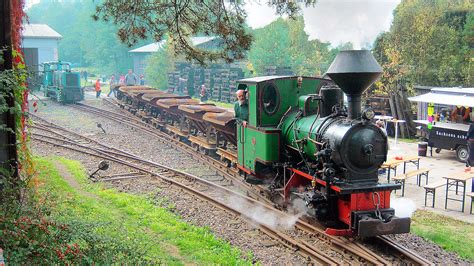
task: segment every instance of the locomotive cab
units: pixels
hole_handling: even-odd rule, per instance
[[[294,76],[267,76],[262,77],[239,80],[238,89],[246,89],[249,109],[249,119],[245,128],[240,122],[237,126],[238,168],[244,172],[257,178],[263,179],[267,179],[275,175],[273,166],[278,163],[282,162],[282,152],[281,145],[283,144],[280,126],[282,119],[292,110],[298,109],[299,105],[307,103],[307,112],[313,112],[317,107],[308,100],[310,95],[317,94],[321,86],[331,80],[311,77],[305,78]]]

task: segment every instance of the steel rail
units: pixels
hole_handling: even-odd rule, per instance
[[[406,248],[397,243],[393,240],[386,236],[378,236],[377,239],[390,246],[398,251],[404,256],[411,260],[412,260],[412,264],[425,265],[435,265],[434,263],[421,256],[413,251]]]
[[[32,139],[52,145],[68,149],[84,154],[105,159],[124,165],[153,176],[158,177],[166,182],[174,185],[200,198],[205,201],[210,202],[221,209],[243,217],[247,220],[256,223],[248,215],[238,210],[233,207],[189,186],[162,174],[154,172],[139,166],[111,156],[96,154],[69,146],[52,142],[48,140],[42,139],[37,136],[33,136]],[[328,256],[305,242],[294,239],[290,236],[281,231],[272,228],[262,223],[258,223],[259,229],[266,234],[286,246],[296,250],[306,256],[310,256],[315,262],[330,265],[340,265],[341,263]],[[175,174],[184,176],[187,180],[198,181],[211,187],[212,188],[233,196],[238,196],[255,204],[259,204],[263,207],[267,206],[250,198],[228,189],[193,175],[188,174],[178,170],[172,170]],[[83,145],[79,144],[77,146],[83,148]],[[57,137],[51,139],[58,141]],[[42,138],[48,138],[47,136],[43,135]],[[65,141],[69,144],[71,142]],[[166,170],[170,170],[168,167]]]
[[[295,226],[299,229],[304,231],[307,233],[312,234],[319,238],[329,242],[336,247],[340,249],[346,250],[354,254],[364,254],[364,258],[366,261],[375,265],[389,265],[390,263],[369,249],[354,242],[350,241],[343,237],[338,237],[332,236],[325,234],[324,229],[319,228],[303,221],[302,219],[297,219]],[[83,104],[84,107],[92,109],[101,113],[108,113],[114,115],[117,113]],[[122,112],[124,109],[119,107],[114,103],[105,99],[104,101],[118,110]],[[225,172],[228,174],[233,176],[239,173],[233,171],[231,172]],[[270,202],[271,208],[275,209],[272,202]],[[174,142],[177,142],[173,138],[167,138]],[[257,197],[262,198],[261,193],[258,193]],[[185,145],[185,144],[179,141],[179,145]],[[222,164],[219,164],[219,167],[222,167]],[[211,165],[211,167],[216,167],[215,165]],[[140,120],[141,123],[146,123],[144,122]],[[255,187],[250,187],[251,190]],[[167,136],[169,135],[162,133]],[[199,154],[200,156],[204,155]],[[226,169],[230,168],[225,167]]]
[[[343,237],[336,237],[325,234],[323,230],[307,223],[299,219],[295,225],[298,229],[303,230],[308,233],[315,234],[319,238],[325,239],[331,242],[331,244],[340,249],[346,250],[351,253],[359,255],[363,253],[363,258],[369,263],[376,265],[387,265],[391,264],[371,250],[364,246],[359,242],[355,241],[351,241]],[[411,251],[406,249],[409,253],[403,252],[401,248],[393,247],[394,250],[403,254],[407,258],[416,263],[425,261],[419,265],[425,265],[427,260],[421,258],[417,253],[410,254]],[[176,145],[180,145],[185,151],[189,153],[189,146],[172,138],[168,135],[160,131],[160,136],[164,141],[171,142]],[[228,171],[230,169],[220,163],[219,162],[217,167],[221,170],[219,173],[233,176],[233,181],[237,172],[235,171]],[[110,117],[117,114],[100,108],[92,107],[94,113],[104,115],[104,113],[109,113],[108,118],[114,119]],[[274,204],[269,202],[267,198],[262,196],[260,191],[256,193],[258,199],[262,199],[269,204]],[[199,154],[198,158],[208,162],[210,157]],[[134,120],[144,125],[149,131],[150,125],[140,120],[136,119]],[[118,107],[113,103],[109,101],[105,101],[119,110],[122,111],[123,109]],[[80,105],[85,108],[89,108],[89,105]],[[248,186],[253,190],[257,187],[252,186]],[[196,156],[195,150],[192,150],[193,155]],[[158,129],[151,127],[155,132]],[[216,168],[216,166],[211,164],[211,167]],[[113,121],[121,122],[121,121],[115,119]],[[125,116],[121,115],[121,117],[129,117]],[[223,172],[221,168],[225,169]],[[388,242],[387,245],[391,246]],[[90,110],[84,110],[90,112]]]
[[[74,108],[96,114],[119,123],[127,125],[133,128],[142,130],[146,133],[154,137],[161,142],[167,144],[171,144],[177,149],[190,155],[194,158],[207,165],[229,179],[239,187],[249,193],[248,195],[253,197],[256,199],[264,201],[268,204],[273,204],[270,200],[260,195],[265,192],[259,187],[251,186],[246,183],[239,177],[237,172],[230,169],[222,163],[208,156],[196,152],[191,147],[180,141],[175,139],[144,122],[140,120],[138,124],[114,117],[116,113],[94,107],[93,106],[90,110],[88,105],[80,104],[82,105],[74,105]]]

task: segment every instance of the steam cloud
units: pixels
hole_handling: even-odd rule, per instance
[[[411,199],[403,198],[396,198],[392,197],[390,201],[391,202],[390,204],[393,209],[395,209],[395,215],[400,218],[411,217],[416,209],[416,205],[415,204]]]
[[[289,207],[289,211],[287,215],[282,215],[276,212],[269,210],[258,204],[255,204],[239,197],[235,196],[231,196],[226,199],[226,204],[239,211],[247,218],[251,219],[253,221],[258,224],[263,224],[274,229],[291,229],[294,225],[298,219],[300,217],[305,214],[306,210],[304,202],[301,200],[297,200],[293,201],[291,206]]]

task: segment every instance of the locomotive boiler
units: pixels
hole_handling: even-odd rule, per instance
[[[410,229],[410,219],[395,217],[395,211],[390,206],[390,193],[402,185],[378,182],[378,169],[387,158],[387,137],[371,120],[374,115],[373,111],[361,108],[361,95],[381,74],[382,70],[369,51],[342,51],[337,56],[324,77],[278,76],[268,76],[243,79],[237,82],[237,89],[247,91],[249,115],[245,125],[235,120],[233,111],[214,106],[209,103],[201,103],[187,96],[181,96],[141,86],[120,86],[118,97],[124,102],[123,107],[176,138],[207,155],[219,158],[232,168],[236,167],[248,183],[259,185],[257,189],[282,207],[288,206],[296,199],[304,200],[310,213],[327,225],[326,233],[337,235],[348,235],[366,237],[388,234],[407,233]],[[344,92],[347,97],[347,105],[343,101]]]
[[[375,114],[369,109],[362,111],[361,104],[361,94],[382,74],[382,69],[369,51],[341,51],[326,73],[330,79],[307,77],[265,77],[239,80],[239,89],[248,90],[249,110],[249,120],[246,126],[237,124],[238,167],[247,177],[249,183],[265,183],[274,195],[280,195],[284,202],[288,202],[295,197],[303,198],[318,219],[327,222],[330,226],[326,232],[336,235],[354,235],[365,237],[409,232],[410,218],[396,218],[394,209],[390,208],[390,191],[401,188],[399,184],[378,184],[378,170],[387,158],[388,138],[371,120]],[[343,91],[347,97],[347,108],[343,103]]]

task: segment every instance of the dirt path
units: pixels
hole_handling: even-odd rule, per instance
[[[81,186],[74,177],[69,171],[65,165],[58,161],[54,161],[53,163],[59,173],[67,183],[81,195],[90,198],[98,199],[100,198],[96,195],[86,191],[82,190]]]

